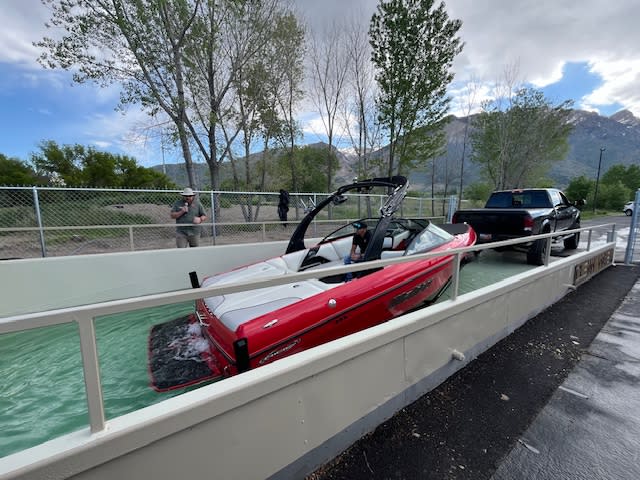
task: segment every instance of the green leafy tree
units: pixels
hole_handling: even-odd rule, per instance
[[[94,149],[89,148],[85,150],[85,154],[82,159],[82,184],[93,187],[117,187],[122,186],[117,175],[116,170],[117,156],[104,152],[95,151]]]
[[[301,192],[317,192],[324,191],[327,184],[326,158],[327,154],[325,149],[309,146],[305,146],[296,148],[293,155],[294,169],[298,176],[298,186]],[[292,184],[291,169],[291,159],[284,155],[279,157],[277,163],[274,177],[278,179],[273,189],[283,188],[288,190]],[[338,168],[338,161],[334,152],[332,155],[332,169]]]
[[[85,155],[85,148],[80,145],[65,145],[61,147],[55,141],[43,141],[38,146],[40,151],[31,155],[31,162],[35,167],[38,174],[49,177],[55,176],[59,176],[67,186],[79,186],[83,184],[82,173],[82,160]]]
[[[116,159],[116,165],[115,169],[119,180],[119,184],[123,187],[132,188],[177,188],[177,185],[166,175],[149,168],[143,167],[138,165],[135,159],[127,156],[118,156]]]
[[[497,189],[519,188],[538,184],[547,175],[552,163],[562,160],[568,152],[568,137],[572,130],[570,119],[572,101],[566,101],[554,106],[541,91],[530,88],[517,89],[513,96],[507,99],[508,104],[505,109],[503,96],[483,103],[481,112],[474,121],[474,130],[471,135],[473,147],[472,160],[481,166],[483,177]]]
[[[584,176],[580,176],[572,179],[565,190],[565,193],[570,200],[579,200],[581,199],[591,201],[593,200],[593,195],[595,188],[595,182],[592,180]]]
[[[67,145],[59,146],[55,141],[46,141],[39,144],[40,151],[32,155],[32,162],[40,174],[51,178],[57,176],[61,177],[65,185],[70,186],[111,187],[118,188],[156,188],[160,187],[169,188],[175,187],[172,181],[164,174],[138,165],[135,159],[127,156],[98,151],[91,147],[85,147],[81,145]]]
[[[605,183],[600,186],[598,193],[597,204],[597,208],[609,210],[620,211],[625,203],[630,198],[632,198],[632,191],[624,185],[621,181],[618,181],[613,183]]]
[[[477,201],[486,202],[493,190],[492,186],[490,184],[481,182],[477,182],[471,184],[466,187],[465,192],[465,198],[470,200]]]
[[[621,164],[617,164],[610,167],[604,174],[601,179],[601,184],[614,184],[619,183],[623,185],[629,190],[634,191],[640,187],[640,166],[636,165],[632,165],[626,166]]]
[[[32,168],[16,158],[11,158],[0,153],[0,185],[34,185],[36,182],[36,175]]]
[[[371,20],[369,35],[372,52],[372,61],[376,69],[376,79],[379,89],[377,101],[380,122],[388,133],[389,149],[388,175],[401,171],[408,158],[408,147],[417,148],[416,144],[421,143],[420,151],[423,161],[438,154],[441,145],[438,141],[430,142],[431,134],[436,132],[448,109],[449,99],[446,94],[447,87],[454,77],[451,68],[454,58],[462,49],[463,45],[457,34],[462,24],[461,20],[450,20],[443,2],[436,7],[433,0],[381,0]],[[418,128],[422,129],[419,136],[413,135]]]

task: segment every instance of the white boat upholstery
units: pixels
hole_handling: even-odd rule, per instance
[[[405,251],[406,250],[394,250],[396,251],[390,250],[386,250],[388,251],[382,251],[381,254],[380,258],[382,259],[386,259],[399,257],[404,255]]]
[[[392,244],[391,249],[395,249],[399,247],[402,241],[408,238],[410,234],[409,230],[404,230],[400,232],[392,235]]]
[[[248,292],[244,292],[208,297],[203,300],[209,309],[227,328],[234,331],[242,324],[255,318],[317,294],[334,287],[338,285],[327,284],[315,279],[309,279],[288,284],[252,290]],[[208,278],[203,281],[202,287],[252,280],[291,273],[286,261],[288,260],[295,264],[296,256],[284,260],[282,256]],[[306,253],[304,249],[300,254],[300,261]]]
[[[298,271],[303,260],[306,256],[308,252],[308,249],[304,249],[299,251],[288,254],[283,255],[281,258],[285,263],[287,267],[288,271],[293,272],[299,272]]]

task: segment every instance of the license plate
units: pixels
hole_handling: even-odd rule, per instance
[[[479,234],[479,239],[482,241],[488,241],[492,240],[492,234],[482,233]]]

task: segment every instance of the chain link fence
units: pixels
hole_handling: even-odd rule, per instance
[[[175,248],[175,222],[169,215],[171,207],[180,197],[180,191],[170,190],[96,189],[80,188],[26,187],[0,187],[0,259],[44,257],[170,248]],[[235,244],[262,241],[288,240],[295,227],[309,209],[327,197],[327,193],[290,193],[290,204],[286,222],[279,221],[278,212],[279,192],[251,192],[199,191],[196,196],[207,212],[207,221],[202,226],[201,245]],[[323,237],[348,221],[376,216],[385,196],[381,195],[348,194],[349,201],[325,210],[310,227],[309,236]],[[405,217],[434,218],[438,222],[444,222],[455,207],[455,198],[438,198],[406,197],[400,214]]]

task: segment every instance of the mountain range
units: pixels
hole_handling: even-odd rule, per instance
[[[601,175],[615,164],[631,165],[640,163],[640,120],[627,110],[622,110],[609,117],[582,110],[574,110],[569,118],[575,127],[569,137],[569,150],[565,159],[555,162],[548,175],[556,187],[563,188],[574,178],[583,175],[589,178],[596,178],[602,147]],[[448,191],[460,184],[460,165],[465,128],[472,117],[452,117],[445,129],[447,141],[445,154],[435,159],[436,173],[435,177],[438,190],[443,189],[445,182],[449,184]],[[347,183],[356,175],[356,157],[343,151],[336,151],[340,165],[334,181],[335,186]],[[430,190],[432,170],[430,165],[421,169],[415,169],[409,172],[408,176],[413,189],[423,189]],[[186,185],[187,181],[184,164],[153,165],[154,170],[163,171],[178,185]],[[480,179],[479,167],[468,160],[468,146],[464,169],[464,184],[468,185]],[[194,164],[198,188],[208,188],[209,182],[208,168],[206,164]],[[221,167],[221,179],[230,178],[230,168]],[[316,143],[311,146],[318,148],[327,148],[328,144]],[[387,147],[384,147],[371,155],[383,155]],[[256,160],[260,158],[260,152],[252,155]]]

